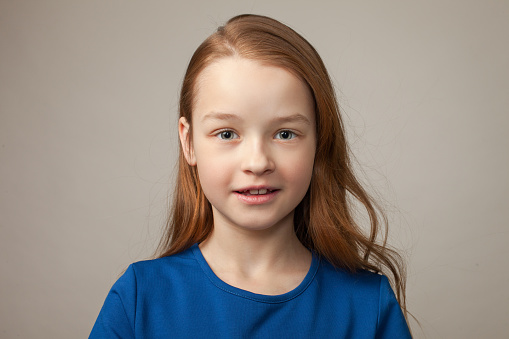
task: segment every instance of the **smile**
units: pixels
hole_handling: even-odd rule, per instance
[[[279,189],[267,188],[260,188],[258,189],[245,189],[237,191],[234,191],[234,193],[241,202],[250,205],[259,205],[268,203],[275,199],[280,191]]]
[[[253,189],[240,191],[236,191],[236,193],[239,193],[247,196],[256,195],[262,195],[269,194],[277,190],[266,189],[264,188],[262,189]]]

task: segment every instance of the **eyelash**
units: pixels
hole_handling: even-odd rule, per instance
[[[275,136],[280,135],[284,132],[288,132],[290,134],[291,138],[284,139],[282,138],[278,138],[276,139],[285,140],[289,140],[294,139],[297,135],[296,133],[290,130],[282,130],[275,134],[277,135]]]
[[[222,130],[218,132],[217,131],[216,135],[219,139],[224,140],[232,140],[238,138],[238,134],[236,133],[232,130]],[[282,130],[278,132],[277,132],[275,136],[276,139],[285,140],[289,140],[293,139],[298,136],[297,135],[296,133],[290,130]],[[289,133],[291,137],[287,138],[276,137],[279,135],[280,137],[282,133],[284,133],[285,132]],[[229,138],[225,138],[223,137],[224,133],[231,133],[232,135],[237,137]]]
[[[219,131],[216,135],[219,139],[224,140],[233,140],[230,138],[223,138],[222,136],[223,134],[228,132],[238,137],[237,133],[233,132],[235,131],[229,130],[223,130]]]

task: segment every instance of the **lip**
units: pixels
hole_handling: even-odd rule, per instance
[[[277,188],[265,185],[252,185],[254,186],[250,186],[233,190],[236,192],[241,192],[251,190],[256,190],[265,189],[273,191],[278,189]]]
[[[260,185],[252,186],[246,187],[236,190],[233,192],[239,200],[243,203],[250,205],[259,205],[267,203],[271,201],[276,197],[280,190],[276,188],[270,186]],[[252,190],[259,190],[262,189],[266,189],[272,191],[262,195],[245,195],[239,192],[242,192]]]
[[[241,202],[251,205],[259,205],[267,203],[273,200],[280,191],[278,190],[262,195],[252,195],[248,196],[240,193],[238,192],[234,192],[234,193]]]

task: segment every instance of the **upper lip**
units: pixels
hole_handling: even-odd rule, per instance
[[[253,190],[257,190],[264,189],[272,191],[277,190],[277,188],[271,186],[263,185],[252,185],[254,186],[249,186],[242,188],[236,189],[233,191],[238,192],[243,192]]]

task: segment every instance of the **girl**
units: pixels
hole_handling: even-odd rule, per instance
[[[315,50],[304,38],[282,23],[263,16],[241,15],[231,19],[201,44],[190,61],[181,89],[179,131],[181,145],[178,176],[172,211],[165,234],[159,245],[156,259],[132,264],[111,289],[92,331],[90,338],[274,338],[409,338],[410,334],[405,318],[405,282],[399,255],[376,242],[382,220],[373,202],[353,174],[342,124],[332,84],[323,63]],[[363,235],[354,218],[353,205],[355,199],[363,205],[370,217],[371,233]],[[378,272],[386,272],[391,278],[396,295],[391,288],[387,278]]]

